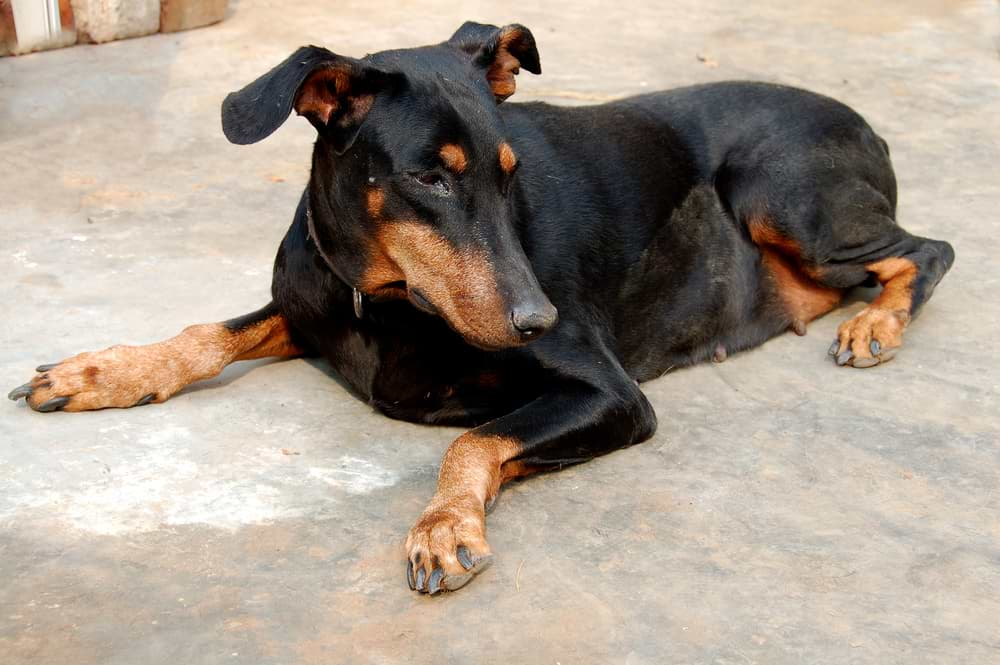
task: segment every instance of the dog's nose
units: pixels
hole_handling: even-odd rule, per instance
[[[558,310],[548,301],[543,304],[531,304],[516,306],[511,313],[511,321],[513,326],[524,340],[536,339],[553,327],[558,319]]]

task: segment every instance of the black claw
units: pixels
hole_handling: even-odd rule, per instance
[[[138,401],[132,406],[140,406],[145,405],[153,401],[156,397],[156,393],[152,393],[145,396]]]
[[[442,590],[441,582],[444,577],[444,571],[438,568],[433,570],[428,581],[428,593],[433,595]]]
[[[474,562],[471,557],[468,548],[464,546],[459,546],[457,549],[457,557],[462,566],[467,570],[469,570],[474,567]]]
[[[36,372],[42,373],[49,371],[57,366],[61,363],[52,363],[50,364],[44,364],[36,367]]]
[[[839,340],[835,340],[831,346],[829,347],[828,354],[832,356],[836,356],[840,346]]]
[[[10,400],[16,401],[22,398],[28,397],[32,394],[33,390],[29,382],[14,389],[7,395]]]
[[[847,364],[853,357],[853,351],[847,350],[837,356],[836,361],[837,365],[842,366]]]
[[[423,568],[421,568],[417,571],[415,585],[417,590],[423,591],[423,585],[425,577],[425,572]]]
[[[413,565],[412,561],[408,560],[407,563],[406,575],[407,583],[411,591],[416,589],[415,583],[413,577]]]
[[[46,401],[37,407],[37,411],[42,412],[51,412],[61,410],[65,405],[69,403],[70,399],[69,397],[57,397]]]
[[[880,344],[877,340],[873,340],[870,344],[870,349],[873,356],[879,355],[881,348]]]

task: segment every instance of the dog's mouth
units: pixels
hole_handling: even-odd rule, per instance
[[[439,313],[438,309],[433,305],[423,292],[416,288],[408,288],[409,301],[418,309],[428,314],[437,316]]]
[[[396,299],[408,299],[408,294],[407,283],[401,280],[384,284],[369,292],[368,295],[372,300],[377,301]]]
[[[409,286],[406,281],[401,280],[385,284],[374,291],[369,295],[375,300],[402,299],[406,299],[416,308],[428,314],[436,316],[441,316],[438,308],[434,306],[430,300],[420,289]]]
[[[431,316],[440,317],[471,346],[490,352],[521,346],[533,340],[536,335],[519,330],[513,319],[505,320],[501,323],[480,318],[482,307],[471,307],[464,310],[455,307],[454,299],[445,295],[437,294],[441,300],[439,304],[435,303],[424,289],[416,286],[405,280],[397,280],[383,285],[368,292],[368,296],[374,301],[397,300],[406,300],[417,310]]]

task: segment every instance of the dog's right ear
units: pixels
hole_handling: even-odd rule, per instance
[[[485,70],[485,77],[498,104],[514,93],[516,88],[515,77],[522,68],[534,74],[541,74],[539,56],[534,38],[530,30],[519,24],[512,24],[500,27],[472,22],[465,22],[446,43],[472,56],[474,65]]]
[[[322,47],[308,46],[299,49],[283,62],[241,90],[229,94],[222,103],[222,124],[225,135],[233,143],[242,145],[258,142],[273,133],[287,118],[293,108],[308,119],[322,136],[330,141],[338,155],[350,147],[371,107],[377,93],[388,86],[396,77],[359,60],[337,55]]]

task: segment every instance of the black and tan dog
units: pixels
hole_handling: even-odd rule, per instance
[[[271,303],[259,311],[224,323],[191,326],[172,339],[142,347],[118,346],[40,367],[31,382],[10,393],[39,411],[76,411],[162,402],[192,382],[217,375],[231,361],[322,354],[362,398],[391,417],[421,422],[475,425],[449,447],[442,462],[437,491],[405,541],[409,586],[427,593],[460,587],[490,560],[484,516],[503,482],[535,472],[555,469],[645,440],[656,430],[656,415],[637,385],[669,370],[753,347],[790,328],[803,335],[807,323],[836,307],[846,289],[877,280],[883,291],[864,311],[842,324],[830,352],[839,366],[869,367],[891,359],[902,343],[903,331],[954,260],[948,243],[912,236],[895,223],[896,186],[887,145],[856,112],[829,98],[787,87],[757,83],[718,83],[656,93],[591,107],[500,104],[514,92],[518,69],[541,73],[535,42],[527,28],[465,24],[444,44],[351,58],[307,46],[222,103],[223,130],[235,144],[255,143],[277,130],[294,108],[318,130],[309,182],[275,261]]]

